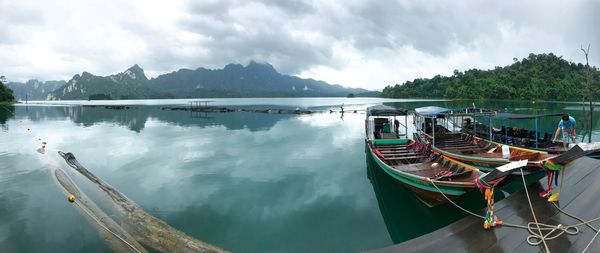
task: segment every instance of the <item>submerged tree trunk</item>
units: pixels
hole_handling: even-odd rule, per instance
[[[56,180],[60,186],[61,190],[67,195],[71,194],[75,197],[74,204],[78,206],[80,210],[88,220],[97,227],[102,237],[111,249],[116,252],[148,253],[133,237],[133,236],[128,233],[119,225],[98,207],[84,194],[80,191],[63,170],[59,169],[54,169],[54,175]]]
[[[132,234],[141,243],[161,252],[211,252],[220,253],[226,251],[217,247],[201,241],[190,236],[170,226],[163,221],[147,213],[139,206],[117,190],[97,177],[78,162],[72,153],[64,153],[59,151],[59,154],[64,158],[68,165],[75,169],[93,183],[100,187],[112,200],[111,202],[123,217],[123,225],[126,231]]]

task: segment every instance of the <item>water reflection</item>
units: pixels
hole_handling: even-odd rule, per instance
[[[13,117],[14,117],[15,111],[15,107],[13,106],[0,105],[0,126],[3,130],[4,132],[8,131],[8,125],[6,125],[7,120],[8,120]]]
[[[159,106],[139,106],[132,106],[127,109],[108,109],[103,106],[52,106],[48,107],[38,106],[24,106],[12,107],[19,119],[27,119],[33,121],[56,120],[69,119],[73,122],[87,127],[101,123],[110,123],[125,127],[130,130],[137,132],[141,131],[145,128],[148,121],[152,119],[180,126],[197,126],[201,127],[216,126],[222,125],[228,129],[235,130],[247,128],[251,131],[269,130],[277,121],[291,117],[293,115],[275,114],[269,114],[258,116],[253,113],[241,112],[219,113],[208,113],[204,116],[184,111],[178,111],[164,110]]]
[[[6,129],[0,136],[0,241],[0,252],[104,252],[108,250],[92,226],[64,200],[64,196],[55,186],[35,151],[42,140],[48,142],[49,155],[55,155],[54,150],[72,151],[81,163],[136,202],[151,214],[163,219],[171,225],[195,237],[229,250],[245,252],[353,252],[382,247],[409,239],[437,228],[462,217],[459,210],[445,204],[434,209],[427,208],[382,171],[368,167],[372,185],[365,176],[364,114],[346,114],[342,122],[338,114],[328,114],[329,109],[338,110],[338,106],[320,106],[325,113],[304,116],[249,113],[213,113],[207,118],[197,118],[184,111],[162,111],[159,106],[134,105],[129,110],[114,110],[101,107],[61,106],[17,106],[11,109],[17,116],[10,116],[6,110],[0,111],[0,118]],[[426,105],[457,106],[449,102],[427,102],[396,104],[409,109]],[[474,192],[470,202],[478,210],[484,203],[478,192]],[[364,109],[368,104],[352,105],[345,109]],[[529,108],[528,104],[515,103],[510,106]],[[72,174],[76,183],[86,182]],[[547,110],[562,110],[559,103],[556,108]]]
[[[0,137],[0,145],[7,147],[5,153],[0,153],[2,164],[20,171],[44,170],[45,166],[37,157],[38,138],[47,142],[49,149],[74,152],[80,162],[121,191],[149,212],[190,235],[232,251],[253,252],[282,252],[331,251],[354,252],[391,245],[372,191],[364,174],[363,114],[348,114],[340,121],[339,115],[319,114],[298,116],[245,113],[216,114],[210,119],[190,118],[187,112],[161,111],[159,107],[141,107],[129,110],[107,110],[103,108],[37,107],[17,107],[17,117],[6,121],[12,129]],[[30,172],[19,181],[8,178],[12,186],[0,182],[0,188],[10,209],[27,219],[22,220],[25,230],[8,230],[0,226],[0,245],[9,245],[18,252],[37,252],[44,244],[63,245],[61,252],[82,252],[82,248],[103,243],[88,223],[70,207],[45,171],[35,181]],[[43,185],[43,191],[27,188],[29,199],[22,207],[11,193],[31,184]],[[29,249],[25,241],[51,234],[55,235]],[[65,240],[84,229],[87,235],[70,246]],[[43,210],[53,209],[40,218],[28,212]],[[2,168],[1,173],[15,175],[17,171]],[[81,183],[76,174],[70,173],[76,183]],[[22,239],[8,242],[13,234]],[[18,155],[16,159],[7,159],[12,155]],[[53,230],[61,222],[59,231]],[[80,188],[86,191],[85,183]]]

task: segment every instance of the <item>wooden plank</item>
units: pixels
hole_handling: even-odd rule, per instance
[[[409,145],[401,144],[376,144],[376,147],[406,147]]]
[[[408,150],[412,148],[404,147],[381,147],[377,146],[376,149],[381,150]]]
[[[384,155],[384,158],[399,157],[405,157],[419,155],[421,154],[413,153],[403,153],[401,154],[392,154]]]
[[[407,156],[403,157],[398,157],[386,158],[383,159],[387,160],[404,160],[411,159],[422,158],[426,158],[426,156]]]
[[[411,150],[380,150],[380,153],[384,154],[393,153],[409,153],[413,151]]]

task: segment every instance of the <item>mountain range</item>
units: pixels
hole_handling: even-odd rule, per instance
[[[42,100],[46,99],[47,95],[51,92],[65,85],[67,81],[46,81],[44,82],[36,80],[30,80],[24,83],[10,82],[6,84],[12,91],[13,89],[13,94],[16,100]]]
[[[86,72],[74,76],[68,81],[60,81],[40,82],[36,80],[31,80],[25,83],[9,83],[8,85],[14,92],[17,99],[24,100],[26,93],[30,100],[38,99],[57,100],[117,99],[191,98],[214,97],[304,97],[327,96],[345,96],[349,94],[368,94],[369,90],[344,87],[340,85],[332,85],[325,82],[311,79],[304,79],[293,76],[280,74],[271,64],[252,61],[245,66],[238,64],[230,64],[221,69],[214,69],[198,68],[194,70],[190,69],[182,69],[150,79],[146,77],[143,69],[137,64],[120,73],[107,76],[99,76]]]

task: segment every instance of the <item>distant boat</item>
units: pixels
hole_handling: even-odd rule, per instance
[[[367,118],[365,122],[366,136],[366,143],[368,155],[372,157],[378,166],[389,175],[412,191],[428,206],[433,206],[447,201],[440,192],[442,192],[449,197],[455,197],[477,188],[476,180],[485,173],[470,165],[442,155],[438,152],[428,149],[426,145],[407,138],[407,110],[384,106],[376,106],[367,108]],[[489,183],[498,183],[503,178],[497,178]]]

